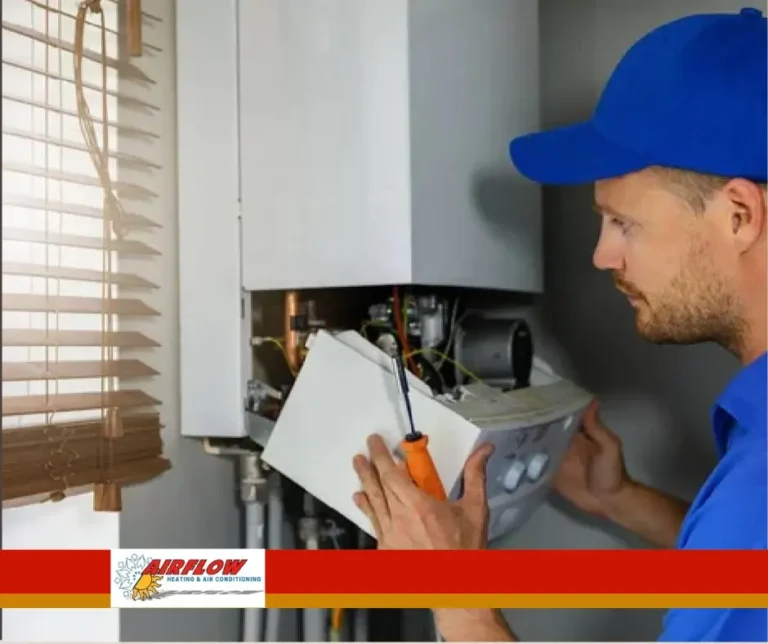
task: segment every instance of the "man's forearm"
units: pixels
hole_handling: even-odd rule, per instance
[[[607,506],[604,513],[606,518],[647,541],[663,548],[674,548],[684,518],[690,506],[689,503],[660,491],[637,483],[633,483],[626,486]]]
[[[517,637],[513,634],[499,610],[487,609],[439,609],[434,611],[436,627],[443,640],[447,642],[518,642]]]

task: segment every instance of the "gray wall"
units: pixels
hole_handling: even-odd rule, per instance
[[[238,548],[242,545],[239,513],[236,503],[238,491],[234,465],[229,460],[204,454],[200,440],[181,438],[178,424],[169,424],[164,432],[165,452],[174,467],[162,477],[144,485],[124,490],[124,508],[121,515],[120,530],[120,548],[142,548],[150,550],[161,548],[181,549],[188,548]],[[124,609],[120,616],[120,640],[130,642],[153,641],[191,641],[195,642],[236,641],[240,639],[240,611],[233,609]]]
[[[624,300],[613,289],[609,275],[601,274],[591,266],[591,256],[598,233],[598,218],[591,213],[592,187],[547,188],[544,194],[546,283],[542,317],[554,341],[566,352],[572,376],[601,397],[605,422],[623,437],[629,470],[636,478],[691,499],[716,460],[709,422],[709,407],[739,366],[724,352],[714,346],[654,347],[635,336],[632,312]],[[740,10],[742,2],[719,0],[581,0],[574,2],[541,0],[542,72],[542,115],[545,128],[588,118],[606,79],[625,50],[638,38],[658,24],[691,13]],[[505,613],[519,636],[527,640],[651,641],[659,637],[662,612],[634,610],[516,610]],[[580,517],[555,499],[541,510],[507,545],[512,548],[615,548],[643,546],[609,527]]]

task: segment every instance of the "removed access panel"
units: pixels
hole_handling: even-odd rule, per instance
[[[357,453],[366,453],[366,437],[379,432],[394,453],[408,429],[389,356],[353,331],[334,335],[321,330],[314,338],[301,370],[270,437],[263,455],[266,462],[372,536],[372,524],[351,500],[361,486],[351,463]],[[459,400],[436,396],[411,373],[411,400],[416,428],[429,437],[430,452],[444,486],[453,499],[460,493],[462,469],[467,458],[481,442],[492,441],[496,448],[487,465],[487,486],[490,514],[489,539],[494,540],[520,527],[544,497],[569,441],[592,397],[585,391],[564,379],[552,379],[538,386],[508,392],[479,383],[459,388]]]

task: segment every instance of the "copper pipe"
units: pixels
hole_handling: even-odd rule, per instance
[[[297,372],[300,365],[299,352],[299,332],[292,329],[291,319],[299,315],[299,295],[297,291],[286,291],[285,296],[284,340],[284,346],[287,360],[290,368],[293,373]]]

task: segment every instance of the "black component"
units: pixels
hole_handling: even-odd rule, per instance
[[[301,314],[290,317],[290,327],[292,331],[296,331],[305,332],[310,330],[309,317],[305,314]]]
[[[415,442],[421,439],[423,436],[420,432],[416,431],[413,431],[406,434],[405,439],[408,443]]]
[[[521,318],[485,318],[477,314],[463,322],[458,331],[454,348],[455,360],[483,381],[512,380],[514,389],[529,387],[533,361],[533,343],[531,331],[527,323]]]
[[[368,619],[369,641],[374,642],[389,642],[404,641],[403,637],[404,633],[403,622],[406,613],[398,609],[377,609],[368,611]]]
[[[440,394],[444,393],[444,378],[438,370],[436,366],[422,355],[418,355],[413,357],[421,370],[421,378],[431,389],[434,394]]]
[[[527,323],[523,320],[519,320],[512,333],[512,373],[514,381],[513,389],[519,389],[529,387],[533,363],[533,357],[534,351],[531,331]]]
[[[214,448],[236,449],[258,453],[262,452],[262,447],[249,437],[233,438],[210,437],[209,442],[210,446]]]

